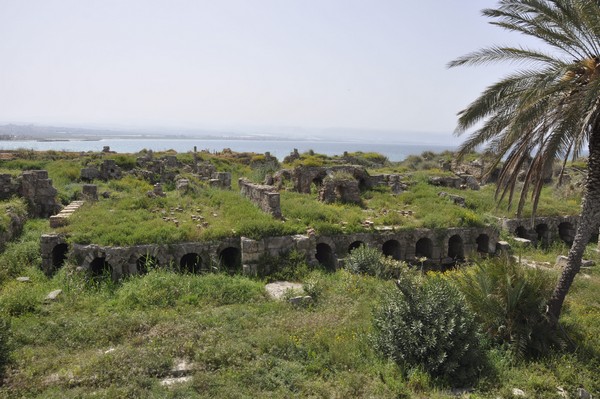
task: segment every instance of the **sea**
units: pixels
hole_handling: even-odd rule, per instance
[[[122,153],[136,153],[144,149],[150,149],[154,151],[174,150],[178,152],[184,152],[193,151],[194,147],[199,151],[219,152],[226,148],[236,152],[248,152],[263,153],[267,152],[281,160],[295,149],[302,153],[309,150],[326,155],[341,155],[344,151],[353,152],[359,151],[366,152],[376,152],[385,156],[391,161],[400,161],[411,155],[418,155],[425,151],[442,152],[446,150],[456,150],[456,146],[433,144],[395,143],[382,143],[347,141],[335,141],[281,140],[271,140],[215,139],[197,139],[137,138],[133,139],[123,138],[107,138],[98,140],[38,141],[33,140],[25,141],[14,140],[0,141],[0,150],[13,150],[20,149],[70,151],[74,152],[101,151],[105,146],[109,146],[111,151]]]

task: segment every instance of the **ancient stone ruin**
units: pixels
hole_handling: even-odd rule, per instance
[[[280,195],[276,188],[272,186],[262,185],[252,183],[246,179],[240,178],[238,182],[241,194],[248,198],[254,203],[259,206],[260,209],[276,218],[282,218],[280,203]]]
[[[87,167],[80,170],[80,177],[82,181],[90,182],[97,179],[106,180],[115,179],[119,179],[122,177],[122,173],[121,169],[114,160],[105,160],[101,163],[100,168],[92,166]]]
[[[361,202],[359,185],[358,181],[351,177],[347,178],[336,176],[327,176],[323,181],[323,183],[319,192],[319,200],[325,203],[332,203],[337,201],[345,203],[354,203],[358,204]]]
[[[55,214],[60,211],[61,205],[56,201],[57,191],[52,185],[52,180],[48,178],[48,172],[44,170],[34,170],[32,171],[24,171],[21,176],[20,194],[27,202],[29,206],[30,215],[42,218],[47,218]]]

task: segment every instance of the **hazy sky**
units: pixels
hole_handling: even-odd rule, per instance
[[[522,41],[488,24],[479,11],[497,3],[493,0],[97,0],[0,0],[0,123],[16,123],[182,127],[211,129],[272,130],[294,127],[313,129],[342,128],[448,133],[454,130],[457,112],[474,99],[483,88],[508,72],[510,66],[446,69],[449,60],[489,44],[515,44]]]

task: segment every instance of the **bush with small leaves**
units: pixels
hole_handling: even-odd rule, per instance
[[[364,274],[382,278],[393,278],[399,276],[406,264],[384,255],[378,249],[365,245],[361,245],[351,251],[345,262],[345,268],[350,272],[356,274]]]
[[[397,282],[397,290],[389,291],[375,312],[374,323],[375,330],[374,343],[378,351],[408,370],[419,368],[425,370],[433,376],[447,379],[450,384],[461,385],[468,382],[472,383],[480,371],[483,365],[480,347],[480,336],[477,323],[462,294],[448,280],[438,276],[420,278],[414,272],[404,272]]]

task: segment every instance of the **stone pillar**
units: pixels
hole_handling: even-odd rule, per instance
[[[82,194],[84,198],[84,199],[92,201],[98,201],[97,185],[93,184],[84,184],[82,187]]]

